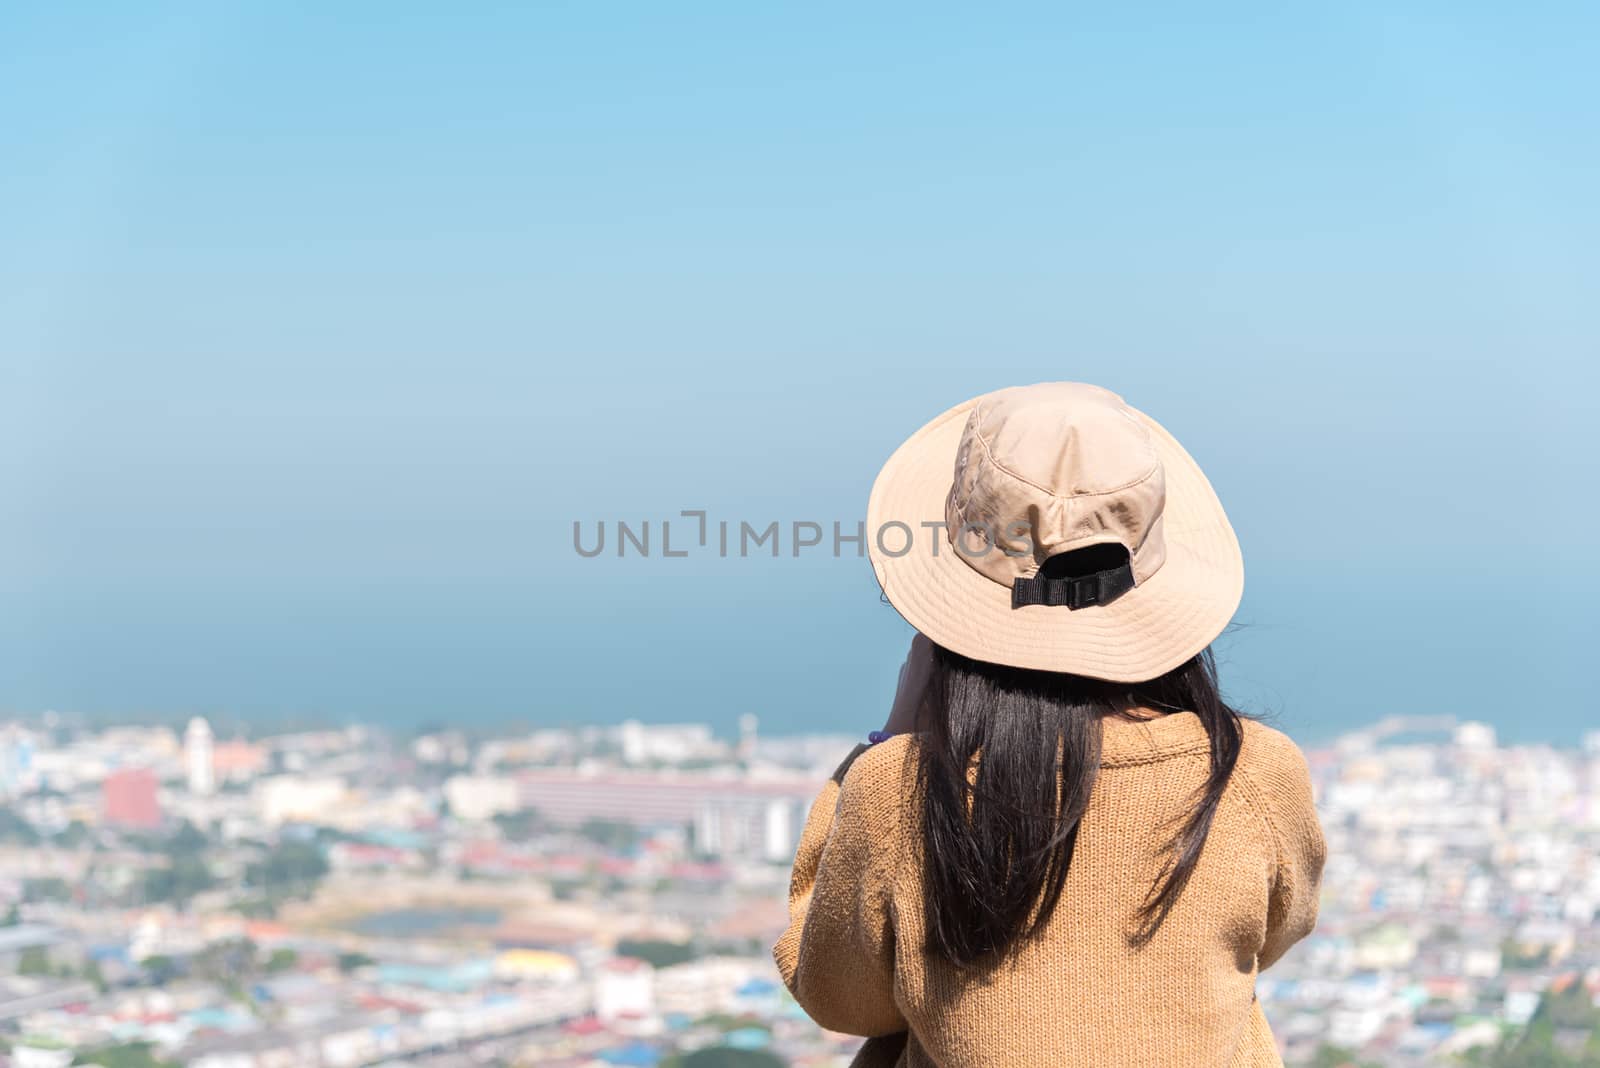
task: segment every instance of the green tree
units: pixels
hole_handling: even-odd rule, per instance
[[[1352,1051],[1336,1046],[1325,1044],[1317,1049],[1309,1063],[1312,1068],[1380,1068],[1371,1062],[1360,1060]]]
[[[79,1065],[96,1065],[105,1068],[180,1068],[178,1063],[157,1058],[150,1043],[134,1042],[110,1046],[78,1055],[72,1064]]]
[[[543,828],[543,822],[537,810],[531,808],[496,815],[492,820],[503,837],[509,841],[519,842],[531,839]]]
[[[19,957],[17,968],[17,974],[25,976],[46,976],[54,974],[48,950],[40,946],[30,946],[23,950]]]
[[[189,821],[183,821],[176,831],[165,842],[165,850],[170,857],[190,857],[202,855],[208,851],[211,844],[209,838]]]
[[[662,940],[639,940],[625,939],[618,942],[616,951],[619,955],[643,960],[658,968],[668,967],[695,959],[695,955],[692,945]]]
[[[633,825],[619,821],[595,818],[587,820],[580,826],[579,831],[584,837],[609,850],[620,852],[628,851],[636,847],[640,836],[638,830]]]
[[[39,840],[40,836],[31,824],[19,813],[9,805],[2,805],[0,809],[0,840],[10,841],[23,845],[35,845]]]
[[[1502,961],[1505,968],[1521,970],[1535,969],[1543,966],[1547,963],[1549,948],[1536,946],[1525,947],[1514,939],[1507,937],[1501,944]]]
[[[311,893],[330,869],[321,848],[312,843],[288,840],[281,842],[262,859],[248,866],[245,879],[253,886],[270,892],[293,893],[304,895]]]
[[[140,887],[142,900],[148,902],[172,902],[180,905],[185,904],[198,894],[216,884],[208,866],[200,856],[174,856],[166,866],[146,870],[141,878]]]
[[[276,973],[291,970],[297,966],[299,961],[298,953],[294,950],[289,948],[280,948],[274,950],[269,956],[265,964],[266,970],[271,973]]]
[[[233,907],[233,911],[248,919],[271,919],[276,916],[282,901],[282,895],[264,894],[239,900]]]
[[[49,901],[54,902],[67,902],[73,900],[73,887],[61,878],[52,876],[34,878],[28,878],[23,880],[23,892],[24,900],[31,902]]]
[[[157,986],[164,985],[176,978],[182,973],[176,961],[166,955],[155,955],[142,960],[142,967]]]
[[[189,960],[188,966],[191,973],[214,984],[228,988],[239,986],[255,973],[257,965],[257,946],[249,938],[234,938],[209,944]]]

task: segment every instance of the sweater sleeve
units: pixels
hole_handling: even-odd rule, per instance
[[[1266,936],[1258,957],[1258,967],[1263,970],[1277,961],[1289,948],[1312,932],[1318,917],[1321,877],[1326,856],[1326,845],[1315,808],[1309,769],[1301,751],[1284,737],[1279,757],[1260,772],[1277,851],[1276,869],[1270,894]]]
[[[894,998],[894,943],[891,888],[898,795],[884,798],[881,783],[872,782],[867,761],[855,762],[867,747],[859,745],[839,768],[813,804],[799,843],[790,886],[788,928],[774,947],[774,957],[784,981],[800,1006],[822,1027],[847,1034],[878,1036],[904,1031],[908,1027]],[[855,763],[857,774],[847,774]]]

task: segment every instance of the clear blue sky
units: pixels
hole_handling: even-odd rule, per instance
[[[1208,468],[1247,552],[1246,626],[1222,650],[1230,689],[1308,741],[1391,712],[1449,712],[1491,719],[1509,736],[1570,740],[1597,716],[1587,666],[1595,633],[1595,362],[1600,353],[1600,18],[1589,5],[1282,5],[1130,12],[925,5],[210,5],[8,5],[0,35],[0,710],[557,722],[761,718],[767,730],[879,725],[907,634],[857,559],[581,561],[570,548],[572,519],[652,519],[697,506],[729,518],[855,520],[877,467],[903,436],[948,404],[999,386],[1066,377],[1108,384],[1169,425]]]

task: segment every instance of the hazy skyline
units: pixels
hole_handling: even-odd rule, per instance
[[[904,436],[950,404],[1001,385],[1074,378],[1108,385],[1167,425],[1205,466],[1239,531],[1248,569],[1241,629],[1223,645],[1225,685],[1305,740],[1401,711],[1489,719],[1508,737],[1571,740],[1596,717],[1585,673],[1600,575],[1593,553],[1600,220],[1595,11],[1345,5],[1336,10],[991,14],[912,7],[602,9],[588,4],[427,15],[421,8],[220,4],[0,14],[0,709],[539,722],[708,719],[724,730],[752,710],[769,730],[879,727],[907,636],[862,559],[580,559],[570,544],[573,520],[658,519],[691,508],[758,522],[860,520],[875,470]]]

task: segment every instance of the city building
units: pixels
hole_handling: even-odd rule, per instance
[[[739,742],[737,752],[740,759],[746,761],[753,759],[758,747],[758,733],[759,721],[757,716],[751,712],[739,716]]]
[[[149,768],[138,767],[113,770],[102,782],[102,815],[108,824],[126,828],[153,830],[162,824],[162,812],[159,800],[159,784],[156,774]]]
[[[627,720],[618,729],[618,738],[624,762],[631,765],[662,764],[670,765],[720,755],[723,750],[714,737],[709,726],[704,724],[683,724],[647,725],[635,720]]]
[[[214,764],[214,736],[209,724],[203,717],[195,717],[188,722],[184,737],[184,760],[186,784],[190,793],[197,796],[207,796],[214,792],[216,784],[216,776]]]
[[[229,740],[214,744],[212,762],[215,778],[220,782],[245,782],[255,778],[266,770],[269,762],[269,753],[264,746],[241,740]]]
[[[487,821],[498,815],[515,811],[521,806],[521,797],[517,781],[511,778],[500,776],[460,775],[446,781],[444,791],[450,814],[455,818],[470,821]]]
[[[645,961],[629,958],[615,958],[602,965],[595,980],[595,1008],[598,1019],[612,1023],[625,1019],[639,1020],[650,1017],[655,1012],[654,991],[654,968]]]
[[[42,973],[53,973],[61,969],[74,967],[81,962],[83,955],[81,946],[68,937],[64,931],[52,926],[33,923],[23,923],[0,928],[0,973],[9,974],[31,971]]]
[[[731,744],[702,729],[591,726],[488,738],[440,732],[442,760],[421,764],[412,746],[376,729],[315,732],[211,744],[212,796],[190,760],[210,732],[161,728],[39,728],[0,723],[0,772],[10,771],[12,836],[0,845],[0,899],[16,901],[16,924],[0,928],[0,1040],[41,1066],[124,1042],[148,1043],[160,1062],[218,1068],[351,1064],[658,1064],[713,1043],[770,1051],[791,1064],[847,1064],[856,1045],[807,1021],[779,980],[767,948],[787,924],[788,863],[810,803],[852,738],[757,737],[749,722]],[[1600,1022],[1600,734],[1579,748],[1505,743],[1483,724],[1398,716],[1306,752],[1328,848],[1318,929],[1255,981],[1287,1065],[1338,1063],[1425,1068],[1521,1033],[1563,996],[1558,1043],[1576,1049]],[[164,819],[204,822],[206,841],[157,833]],[[484,822],[527,807],[538,815],[498,831]],[[248,792],[223,787],[275,767]]]
[[[338,808],[347,800],[348,792],[345,782],[337,777],[296,775],[281,775],[264,779],[257,783],[255,798],[261,820],[272,826],[293,822],[314,822]]]
[[[806,777],[759,779],[704,773],[623,771],[589,772],[567,769],[533,769],[518,775],[520,803],[555,825],[578,826],[593,819],[620,822],[642,827],[693,825],[696,851],[711,856],[746,856],[756,859],[786,859],[791,855],[818,784]]]

